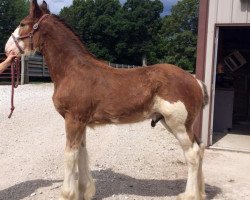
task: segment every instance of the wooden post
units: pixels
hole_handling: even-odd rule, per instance
[[[146,54],[143,54],[142,61],[142,66],[147,66],[147,59]]]
[[[24,75],[25,77],[24,68],[25,66],[24,55],[22,55],[21,60],[21,85],[25,84],[24,83],[24,78],[25,80]]]
[[[29,57],[25,56],[24,57],[24,84],[30,83],[29,82],[29,78],[28,65]]]
[[[205,70],[206,52],[207,32],[208,20],[209,4],[209,0],[200,0],[199,5],[199,13],[198,32],[197,50],[196,69],[196,78],[197,78],[203,81],[205,80]],[[202,126],[202,116],[203,112],[202,110],[199,116],[194,125],[194,131],[198,138],[201,138]]]

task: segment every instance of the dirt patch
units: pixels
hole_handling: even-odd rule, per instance
[[[57,199],[63,179],[63,154],[65,139],[63,119],[56,113],[51,100],[53,89],[52,84],[21,85],[16,91],[16,108],[12,118],[8,119],[10,99],[10,86],[0,86],[0,132],[1,136],[0,143],[0,200],[9,200],[32,199],[40,200]],[[159,124],[154,128],[150,128],[150,120],[137,124],[117,126],[113,125],[88,130],[87,142],[92,172],[96,183],[97,191],[95,199],[136,199],[140,200],[163,199],[173,200],[177,194],[185,190],[187,170],[182,151],[174,137],[170,134]],[[250,200],[250,154],[206,150],[204,165],[207,199]]]

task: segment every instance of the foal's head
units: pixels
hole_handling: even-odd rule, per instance
[[[31,0],[30,2],[30,6],[29,15],[22,20],[19,25],[13,33],[8,40],[6,44],[5,49],[7,55],[12,51],[16,53],[16,54],[20,56],[22,54],[30,54],[37,50],[40,40],[39,32],[36,27],[38,23],[38,28],[39,30],[40,21],[45,19],[45,14],[49,14],[50,12],[48,9],[47,4],[44,0],[40,7],[37,3],[37,0]]]

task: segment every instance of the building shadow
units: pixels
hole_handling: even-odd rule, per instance
[[[181,193],[185,190],[186,183],[186,179],[168,180],[142,179],[135,178],[119,173],[112,171],[112,169],[107,169],[103,170],[98,170],[92,171],[93,177],[95,179],[96,189],[96,194],[94,198],[95,200],[99,200],[116,195],[131,195],[142,196],[157,197],[172,196],[176,196]],[[55,183],[62,182],[62,180],[49,180],[37,179],[23,182],[12,186],[6,189],[0,191],[0,200],[19,200],[29,196],[33,193],[39,188],[52,186]],[[221,189],[217,187],[206,184],[206,189],[207,199],[213,199],[217,194],[221,193]]]

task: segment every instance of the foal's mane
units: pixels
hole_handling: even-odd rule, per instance
[[[53,14],[51,14],[56,20],[60,22],[63,26],[71,31],[77,39],[81,45],[84,49],[85,53],[89,54],[90,55],[94,58],[97,59],[97,58],[94,54],[90,52],[86,46],[86,45],[79,35],[78,35],[72,27],[67,23],[65,19],[62,18],[57,15]]]

